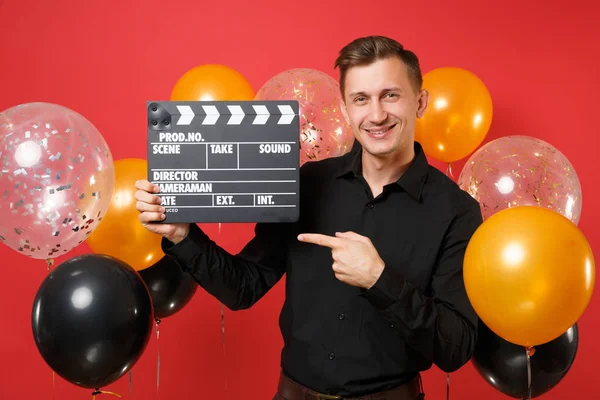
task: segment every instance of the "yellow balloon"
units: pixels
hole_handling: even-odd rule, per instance
[[[131,158],[114,161],[115,175],[115,191],[107,213],[98,226],[86,240],[91,250],[97,253],[106,254],[117,258],[125,262],[138,271],[150,267],[164,256],[161,246],[161,236],[150,232],[139,221],[138,217],[139,213],[136,208],[135,185],[136,180],[147,179],[147,160]]]
[[[515,344],[530,347],[546,343],[561,335],[577,322],[589,303],[595,282],[595,264],[591,248],[583,233],[569,220],[555,211],[536,206],[522,206],[503,210],[489,217],[474,234],[467,247],[464,259],[464,280],[468,296],[476,312],[484,323],[500,337]]]
[[[175,101],[234,101],[253,100],[256,95],[250,83],[241,73],[227,66],[216,64],[206,64],[192,68],[180,77],[173,88],[171,93],[170,100]]]
[[[440,161],[449,163],[462,159],[471,153],[482,143],[488,132],[491,124],[493,111],[491,95],[485,85],[475,74],[460,68],[447,67],[433,70],[425,74],[423,78],[423,88],[428,90],[430,97],[428,106],[423,117],[416,120],[415,129],[415,140],[421,144],[426,154]]]

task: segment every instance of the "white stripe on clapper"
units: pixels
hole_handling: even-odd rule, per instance
[[[212,125],[216,124],[217,121],[220,115],[220,114],[215,106],[209,105],[203,105],[202,107],[206,114],[206,116],[201,124],[206,125]]]
[[[266,123],[270,116],[270,114],[266,106],[264,105],[253,105],[253,107],[257,115],[256,116],[253,122],[254,125],[259,124],[266,124]]]
[[[182,106],[178,105],[177,108],[181,115],[180,116],[176,124],[179,125],[190,125],[195,115],[190,106],[184,105]]]
[[[237,105],[229,105],[227,106],[231,114],[231,116],[227,123],[229,125],[239,125],[242,121],[245,115],[245,114],[241,106]]]
[[[282,114],[278,122],[278,124],[291,124],[295,116],[295,114],[291,106],[287,105],[278,105],[278,107]]]

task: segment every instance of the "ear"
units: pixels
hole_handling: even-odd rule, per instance
[[[351,124],[350,123],[346,106],[345,102],[342,98],[340,101],[340,109],[342,113],[347,124]]]
[[[425,112],[428,105],[429,99],[429,93],[426,89],[422,89],[419,93],[417,101],[418,102],[417,111],[417,118],[422,118]]]

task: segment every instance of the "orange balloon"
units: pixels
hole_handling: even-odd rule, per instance
[[[489,217],[473,235],[467,247],[464,259],[464,280],[468,296],[476,312],[484,323],[500,337],[515,344],[530,347],[546,343],[560,336],[578,321],[589,303],[595,282],[595,264],[591,248],[583,233],[569,220],[557,212],[545,208],[533,206],[521,206],[503,210]]]
[[[106,254],[117,258],[125,262],[138,271],[146,268],[154,264],[164,256],[161,247],[161,236],[152,233],[142,226],[138,219],[138,212],[136,208],[135,191],[135,180],[147,179],[147,160],[130,158],[114,161],[115,175],[115,185],[114,194],[108,210],[106,214],[98,226],[86,240],[91,249],[96,253]]]
[[[415,140],[421,144],[426,154],[440,161],[451,163],[467,156],[481,144],[488,132],[491,124],[493,111],[491,96],[483,82],[475,74],[460,68],[447,67],[433,70],[425,74],[423,78],[423,88],[428,90],[430,97],[428,106],[423,117],[417,119],[415,127]]]
[[[237,71],[229,67],[216,64],[207,64],[192,68],[179,78],[174,87],[170,96],[171,101],[236,101],[253,100],[255,96],[254,90],[248,81]]]

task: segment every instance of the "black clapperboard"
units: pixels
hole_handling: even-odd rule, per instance
[[[147,103],[148,121],[148,180],[159,185],[162,203],[166,211],[165,223],[240,222],[296,222],[299,216],[299,105],[297,101],[156,101]]]

